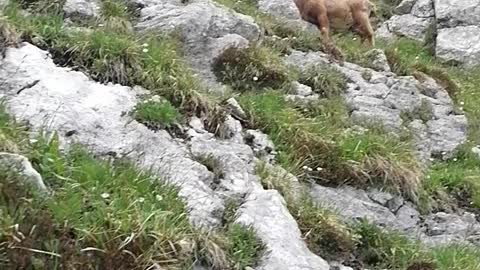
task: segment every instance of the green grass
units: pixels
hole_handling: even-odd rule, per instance
[[[0,266],[15,269],[60,269],[79,266],[91,268],[120,269],[145,269],[156,264],[169,269],[188,269],[196,261],[200,261],[213,269],[242,269],[247,266],[254,266],[264,248],[252,229],[230,224],[224,229],[211,234],[190,226],[184,203],[178,196],[177,189],[155,176],[138,170],[126,160],[104,160],[93,157],[80,146],[71,146],[68,152],[61,151],[57,137],[49,141],[40,136],[30,144],[24,127],[18,123],[13,122],[2,106],[0,110],[0,131],[3,147],[5,142],[9,142],[9,147],[3,150],[18,149],[18,152],[27,156],[46,184],[53,192],[50,197],[42,197],[21,184],[13,174],[0,173]]]
[[[129,3],[124,0],[101,0],[101,13],[100,24],[103,24],[103,26],[110,31],[114,31],[118,33],[133,33],[132,21],[134,16],[132,12],[129,7]]]
[[[70,66],[74,66],[78,69],[84,71],[95,79],[101,82],[112,82],[130,86],[140,85],[149,90],[154,94],[164,97],[183,114],[193,114],[205,116],[210,120],[206,128],[216,127],[223,118],[224,113],[213,98],[206,94],[199,81],[184,62],[176,39],[166,33],[162,35],[149,34],[141,36],[137,36],[129,33],[114,31],[104,27],[90,29],[90,31],[72,31],[62,28],[63,20],[62,16],[53,14],[46,14],[32,15],[25,17],[21,15],[19,6],[12,2],[5,10],[6,23],[18,31],[23,40],[34,40],[50,50],[58,63]],[[117,14],[112,9],[111,14]]]
[[[435,260],[437,266],[439,270],[471,270],[480,269],[480,252],[477,248],[460,246],[453,246],[451,247],[441,248],[437,248],[433,249],[432,253]]]
[[[361,222],[355,226],[355,231],[360,237],[360,242],[357,247],[358,257],[368,265],[374,266],[380,269],[386,268],[389,269],[406,269],[412,264],[416,262],[430,262],[430,257],[427,251],[422,248],[419,242],[411,240],[399,234],[391,232],[387,232],[377,227],[366,222]]]
[[[189,225],[183,203],[178,197],[175,189],[148,175],[141,173],[127,163],[117,162],[113,165],[106,161],[98,161],[82,150],[74,149],[64,156],[60,153],[56,139],[48,144],[41,140],[33,146],[34,150],[29,156],[36,169],[41,173],[47,185],[54,188],[55,192],[51,198],[43,199],[25,192],[11,180],[2,181],[2,212],[7,214],[2,219],[2,232],[0,236],[0,242],[9,246],[5,252],[13,267],[36,265],[46,269],[59,269],[60,265],[82,265],[92,267],[113,267],[117,269],[143,269],[155,263],[174,266],[187,265],[193,261],[196,251],[185,249],[185,242],[194,245],[197,241],[192,237],[198,233]],[[15,242],[15,235],[26,235],[19,244]],[[22,224],[16,230],[14,224]]]
[[[217,77],[222,82],[231,86],[234,90],[242,92],[257,90],[264,88],[281,88],[290,80],[288,71],[281,59],[278,53],[266,47],[256,45],[252,45],[248,48],[244,49],[238,49],[232,48],[227,50],[213,62],[213,69]]]
[[[138,104],[135,108],[134,114],[134,118],[139,122],[144,124],[149,127],[153,129],[162,129],[171,127],[174,124],[179,123],[180,118],[180,114],[177,109],[173,106],[167,101],[158,102],[150,100],[147,100]]]
[[[456,157],[444,162],[437,162],[433,164],[427,177],[425,184],[426,189],[431,194],[435,194],[442,191],[453,194],[457,194],[459,200],[468,202],[469,201],[476,207],[480,207],[480,169],[479,164],[480,160],[466,147],[458,153]]]
[[[340,72],[335,69],[326,65],[322,66],[311,67],[307,70],[302,72],[299,76],[298,82],[311,87],[314,92],[320,95],[320,97],[325,98],[337,97],[344,93],[347,87],[347,80],[345,76]]]
[[[256,265],[262,254],[265,247],[258,239],[255,232],[252,228],[247,228],[241,225],[237,224],[230,224],[227,229],[226,235],[229,243],[227,249],[229,256],[234,262],[234,269],[242,270],[249,266],[251,267]]]
[[[390,136],[386,136],[382,129],[374,128],[368,129],[362,134],[358,134],[349,130],[350,124],[341,98],[333,99],[327,102],[332,110],[319,111],[312,117],[306,117],[299,111],[289,106],[281,94],[272,91],[261,94],[253,95],[244,95],[239,98],[241,104],[250,116],[250,120],[254,128],[260,128],[266,132],[274,142],[279,152],[278,158],[282,166],[299,176],[318,181],[324,184],[338,184],[346,182],[356,186],[375,185],[383,185],[414,199],[419,188],[419,179],[421,172],[413,155],[408,141],[398,140]]]
[[[6,113],[4,104],[0,101],[0,152],[4,152],[19,153],[23,147],[27,145],[28,139],[25,127],[10,120],[10,116]]]

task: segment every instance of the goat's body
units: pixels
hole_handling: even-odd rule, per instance
[[[322,34],[322,42],[331,46],[329,38],[329,29],[345,30],[354,29],[359,33],[363,44],[366,39],[371,45],[374,45],[374,41],[373,30],[369,20],[371,9],[373,5],[369,0],[294,0],[295,3],[301,15],[302,19],[317,26]]]

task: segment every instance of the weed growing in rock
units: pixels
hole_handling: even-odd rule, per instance
[[[237,224],[230,224],[227,229],[228,248],[227,249],[229,256],[233,260],[234,264],[234,268],[239,270],[244,269],[248,266],[252,267],[256,264],[263,253],[265,248],[261,241],[257,237],[254,230],[251,228],[244,227],[243,225]]]
[[[242,49],[231,48],[227,50],[213,62],[213,69],[220,81],[229,85],[235,90],[243,92],[265,88],[280,88],[289,81],[289,74],[287,69],[277,53],[265,47],[254,45],[248,48]]]
[[[123,0],[103,0],[101,3],[101,22],[105,28],[111,31],[115,31],[121,33],[129,33],[133,30],[132,28],[131,21],[133,16],[132,12],[129,8],[127,2]]]
[[[431,195],[442,191],[446,191],[454,195],[461,205],[468,208],[473,206],[480,207],[480,175],[479,158],[466,147],[465,147],[459,151],[455,157],[443,162],[437,162],[432,165],[428,176],[425,182],[425,188]]]
[[[140,103],[135,107],[134,118],[139,122],[144,124],[150,128],[155,130],[168,128],[177,123],[180,119],[180,114],[177,109],[173,106],[166,100],[159,102],[148,100]]]
[[[366,222],[361,222],[356,225],[356,233],[360,235],[360,242],[357,249],[358,255],[362,261],[369,265],[381,268],[398,269],[406,269],[411,265],[419,261],[430,262],[431,259],[418,242],[409,239],[404,236],[391,232],[387,232],[377,227]]]
[[[21,8],[27,9],[33,12],[45,13],[58,15],[62,14],[63,10],[62,11],[65,1],[66,0],[18,0],[15,2],[19,4],[23,7]]]

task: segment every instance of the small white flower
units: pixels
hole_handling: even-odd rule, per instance
[[[354,41],[358,39],[355,37],[351,40],[355,40]]]
[[[441,153],[443,156],[447,154],[446,152],[443,152]]]
[[[429,160],[433,162],[434,160],[434,158],[429,158]]]
[[[419,58],[419,56],[416,56],[415,59],[418,60]]]
[[[258,77],[256,76],[254,77],[253,78],[254,81],[258,81]]]
[[[317,171],[322,171],[323,169],[324,168],[318,167],[317,166]]]
[[[462,112],[464,109],[463,106],[459,108]]]
[[[148,43],[145,43],[141,45],[144,47],[148,47],[149,46]]]
[[[149,50],[146,48],[145,47],[142,51],[145,53],[147,53]]]
[[[97,25],[100,27],[101,27],[105,26],[102,24]]]
[[[160,195],[156,195],[156,200],[158,201],[162,201],[163,199],[164,198]]]
[[[459,159],[456,158],[454,158],[453,161],[455,162]]]
[[[307,170],[311,172],[312,170],[313,172],[313,169],[309,167]]]
[[[308,166],[303,166],[302,168],[305,170],[309,169],[308,168]]]
[[[142,197],[141,197],[137,200],[141,203],[142,203],[146,200]]]
[[[106,193],[102,193],[101,196],[103,199],[108,199],[110,196],[110,194]]]
[[[465,103],[463,101],[459,103],[462,105],[462,107]]]

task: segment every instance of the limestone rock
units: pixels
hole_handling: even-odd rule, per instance
[[[230,98],[225,102],[227,103],[226,106],[234,116],[244,119],[248,118],[247,117],[246,113],[235,98]]]
[[[244,133],[246,133],[244,137],[247,144],[250,145],[258,158],[266,158],[267,160],[271,160],[275,157],[271,155],[275,153],[274,152],[275,147],[273,143],[268,137],[268,135],[267,135],[262,132],[258,130],[248,130]]]
[[[432,246],[444,245],[453,242],[457,242],[466,243],[470,242],[474,244],[479,244],[477,240],[480,235],[480,225],[477,221],[474,214],[466,212],[461,216],[454,214],[450,214],[439,212],[428,217],[425,222],[427,238],[423,241]]]
[[[230,34],[237,34],[249,40],[255,40],[259,38],[260,32],[258,25],[255,24],[252,18],[235,12],[226,10],[213,2],[208,0],[194,0],[185,5],[176,0],[168,0],[159,2],[141,9],[141,15],[138,23],[135,28],[139,30],[151,31],[155,30],[162,31],[167,31],[178,30],[186,43],[196,43],[209,38],[218,38]]]
[[[480,26],[470,25],[472,26],[460,26],[452,28],[439,29],[438,32],[436,46],[436,55],[446,61],[457,63],[462,63],[468,66],[475,66],[480,65]]]
[[[351,110],[350,116],[353,121],[360,125],[366,121],[381,121],[388,130],[398,132],[410,128],[416,131],[422,131],[419,136],[415,136],[415,144],[419,159],[425,161],[432,156],[438,156],[451,157],[455,152],[457,147],[465,142],[467,138],[467,121],[465,115],[454,115],[454,105],[447,92],[431,78],[420,81],[410,76],[397,76],[389,72],[377,72],[346,62],[344,66],[329,63],[328,59],[322,52],[311,52],[307,53],[294,51],[285,58],[285,62],[301,70],[305,70],[313,66],[330,65],[344,74],[349,81],[344,97]],[[413,116],[415,125],[405,125],[401,115],[408,112]],[[372,75],[368,81],[362,76],[366,70]]]
[[[305,97],[313,94],[313,91],[311,87],[300,83],[298,82],[294,82],[292,85],[292,94]]]
[[[415,4],[417,0],[403,0],[394,10],[396,14],[401,15],[407,14],[411,12],[413,7]]]
[[[118,85],[95,83],[83,74],[66,68],[57,67],[45,52],[25,42],[20,48],[11,48],[7,50],[6,56],[0,65],[0,79],[5,82],[0,87],[0,97],[4,98],[10,113],[21,120],[28,120],[35,132],[44,127],[49,132],[58,132],[63,148],[74,142],[81,143],[96,154],[103,155],[114,152],[120,157],[125,157],[137,163],[141,168],[150,169],[160,177],[179,187],[179,195],[185,200],[192,223],[201,226],[211,227],[219,224],[223,206],[222,200],[208,187],[215,177],[204,166],[190,159],[190,154],[187,148],[177,142],[165,131],[153,132],[143,125],[131,119],[127,112],[132,111],[137,102],[137,93],[134,89]],[[71,130],[75,130],[75,136],[65,136]],[[18,89],[26,88],[18,94]],[[31,83],[38,80],[36,84]]]
[[[20,155],[9,153],[0,152],[0,173],[8,175],[12,174],[16,179],[23,182],[19,184],[25,184],[30,186],[41,193],[45,194],[48,193],[48,189],[45,185],[41,176],[32,166],[28,159],[25,157]]]
[[[285,207],[285,202],[281,195],[275,190],[255,192],[248,195],[245,202],[239,210],[237,222],[248,226],[252,226],[266,246],[266,254],[261,260],[258,267],[255,269],[262,270],[329,270],[330,268],[327,262],[312,253],[307,247],[303,239],[300,231],[294,219]]]
[[[251,17],[229,10],[210,0],[193,0],[188,2],[188,4],[183,4],[177,0],[167,0],[165,1],[148,1],[140,11],[140,18],[135,28],[140,31],[150,32],[154,31],[162,33],[174,31],[179,34],[183,42],[185,48],[186,56],[195,72],[199,74],[204,80],[207,87],[213,91],[217,90],[221,92],[225,90],[224,86],[218,83],[215,76],[211,70],[211,65],[214,59],[230,47],[241,48],[246,47],[250,41],[256,41],[261,35],[260,30],[258,26]]]
[[[85,19],[99,16],[100,8],[100,3],[96,0],[66,0],[66,1],[63,7],[63,10],[67,18]]]
[[[376,35],[381,38],[391,39],[397,36],[403,36],[420,41],[425,41],[431,34],[436,33],[435,37],[436,55],[443,60],[450,62],[459,63],[468,67],[480,65],[480,0],[404,0],[395,10],[397,14],[384,23],[377,31]]]
[[[379,49],[375,49],[368,51],[366,54],[368,58],[370,61],[370,65],[373,69],[377,71],[381,71],[390,72],[391,70],[386,56],[383,50]]]
[[[435,0],[435,14],[437,22],[439,28],[451,28],[459,26],[476,26],[480,25],[480,0]]]
[[[433,0],[417,0],[413,7],[410,13],[416,17],[423,18],[430,18],[435,16],[435,12],[433,4]]]
[[[374,190],[368,192],[350,187],[330,188],[312,184],[310,191],[313,199],[321,206],[336,210],[343,219],[348,222],[355,222],[361,219],[366,219],[388,231],[394,231],[399,232],[413,239],[417,239],[430,246],[441,246],[455,244],[471,244],[480,245],[478,241],[480,238],[480,224],[472,213],[464,213],[463,215],[442,213],[442,212],[431,214],[421,218],[420,214],[410,202],[396,202],[396,206],[401,205],[398,210],[388,209],[388,202],[385,206],[377,202],[391,201],[394,196],[386,194],[381,194]],[[369,199],[373,196],[377,201]]]
[[[420,41],[424,41],[426,37],[427,31],[430,26],[434,23],[434,18],[429,18],[417,17],[411,14],[407,14],[403,15],[396,15],[392,16],[389,20],[384,23],[389,32],[393,33],[394,35],[401,36],[409,38]]]

